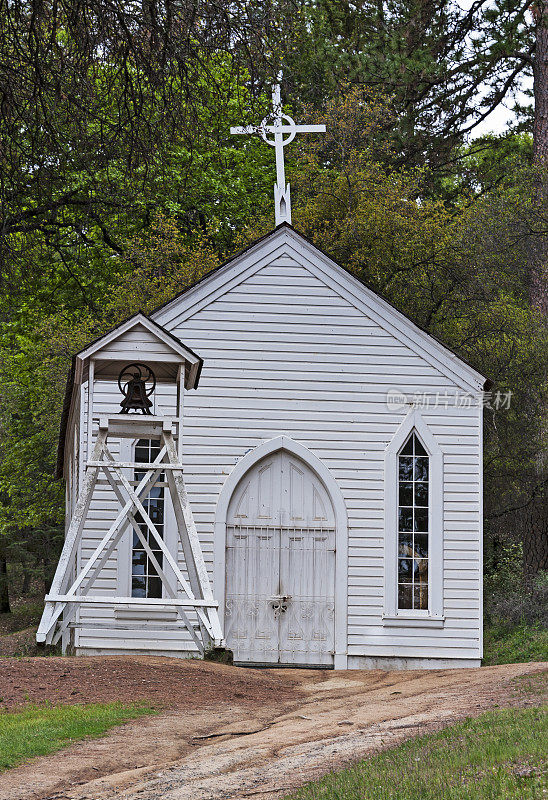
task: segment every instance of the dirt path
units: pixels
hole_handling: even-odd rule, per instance
[[[535,699],[523,689],[528,678],[548,669],[548,664],[519,664],[478,669],[401,672],[322,672],[291,670],[247,671],[211,665],[213,675],[226,671],[227,696],[223,701],[183,710],[171,710],[158,716],[129,723],[99,740],[79,743],[50,757],[38,759],[0,776],[0,800],[58,799],[97,800],[238,800],[273,797],[345,763],[414,735],[499,705],[523,705]],[[266,692],[262,700],[244,702],[231,696],[229,675],[238,681],[243,671],[242,680],[279,685],[281,692]]]
[[[295,697],[294,681],[289,680],[281,671],[242,669],[196,659],[167,658],[148,656],[97,656],[73,658],[58,657],[13,659],[0,657],[0,710],[10,710],[28,702],[41,703],[68,704],[118,701],[124,703],[148,701],[156,708],[191,710],[228,701],[257,708],[262,704],[271,705],[272,701],[289,700]]]

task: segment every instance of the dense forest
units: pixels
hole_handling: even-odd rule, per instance
[[[271,82],[282,68],[287,111],[303,121],[326,123],[327,134],[294,142],[286,151],[295,227],[490,378],[494,385],[485,399],[485,530],[487,623],[503,625],[546,625],[548,565],[548,1],[421,0],[242,0],[238,2],[157,0],[0,0],[0,611],[7,613],[14,598],[48,587],[63,536],[64,487],[53,477],[63,391],[72,353],[140,308],[150,311],[273,226],[274,162],[258,137],[231,137],[230,125],[254,124],[268,113]],[[507,127],[488,135],[490,114],[507,108]]]

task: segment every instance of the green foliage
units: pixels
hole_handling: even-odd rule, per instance
[[[492,134],[479,137],[472,142],[456,149],[454,156],[455,162],[452,170],[442,181],[444,191],[461,203],[466,200],[493,190],[499,186],[509,187],[519,183],[519,177],[530,168],[533,158],[533,138],[529,132],[516,133],[511,131],[496,135]]]
[[[153,708],[145,704],[137,704],[126,706],[119,703],[80,705],[68,706],[32,705],[15,712],[0,712],[0,770],[8,769],[29,758],[49,754],[73,742],[89,737],[99,737],[112,727],[128,721],[154,712]]]
[[[545,766],[545,744],[548,733],[548,715],[545,708],[531,708],[523,710],[496,710],[445,729],[438,733],[413,739],[395,748],[373,756],[351,768],[327,776],[317,783],[311,784],[291,796],[297,800],[409,800],[510,800],[538,800],[548,789]]]
[[[0,349],[0,372],[3,386],[0,419],[2,430],[2,458],[0,462],[0,531],[10,538],[12,557],[18,547],[29,551],[26,535],[32,531],[30,553],[36,560],[49,555],[48,567],[54,566],[56,555],[54,536],[58,542],[61,536],[63,515],[63,485],[53,479],[58,431],[67,374],[73,354],[117,324],[140,309],[147,312],[165,302],[219,263],[218,256],[202,235],[197,234],[190,243],[174,223],[158,215],[146,239],[141,236],[129,241],[125,272],[113,278],[110,286],[99,300],[96,313],[84,308],[76,315],[64,309],[54,314],[27,316],[28,333],[23,333],[14,325],[15,333],[7,325],[3,345]]]
[[[484,655],[482,665],[488,665],[529,662],[548,662],[548,628],[539,623],[535,624],[520,623],[516,625],[502,622],[497,624],[486,626],[484,632]]]
[[[421,166],[427,164],[430,170],[429,186],[439,194],[450,188],[442,178],[453,173],[458,149],[490,110],[502,103],[511,104],[516,92],[531,75],[535,32],[528,13],[529,6],[504,0],[464,4],[451,0],[358,0],[354,4],[336,0],[301,0],[294,24],[296,32],[288,38],[284,62],[290,82],[298,87],[296,94],[323,108],[325,98],[332,98],[344,84],[380,91],[389,97],[395,113],[393,123],[384,125],[385,137],[393,143],[391,165]]]
[[[497,391],[512,393],[511,409],[486,412],[486,503],[488,540],[502,535],[499,522],[508,507],[526,502],[534,491],[535,469],[546,435],[539,414],[530,411],[547,405],[548,329],[546,319],[530,307],[529,284],[531,263],[546,237],[545,217],[539,211],[537,185],[547,178],[529,169],[531,144],[529,136],[486,137],[464,148],[459,135],[441,146],[441,132],[464,118],[451,122],[453,96],[437,109],[432,95],[415,102],[434,73],[441,92],[448,60],[436,67],[439,43],[434,40],[461,14],[451,2],[424,6],[418,18],[415,3],[361,4],[354,10],[334,2],[303,4],[296,24],[305,26],[301,50],[293,40],[293,80],[318,68],[316,88],[329,87],[301,110],[308,119],[319,114],[328,127],[326,137],[304,137],[287,149],[296,227],[401,310],[495,381]],[[229,125],[238,122],[244,106],[259,111],[267,101],[248,71],[235,72],[230,54],[209,54],[190,94],[176,105],[184,126],[162,137],[163,107],[145,87],[147,122],[138,132],[145,151],[127,149],[128,126],[105,154],[74,146],[79,136],[89,144],[98,122],[85,115],[74,123],[63,100],[54,140],[40,139],[44,164],[56,163],[60,171],[42,171],[39,190],[25,163],[14,159],[13,198],[3,210],[11,215],[34,206],[38,196],[53,207],[69,185],[79,202],[64,205],[28,228],[9,229],[10,272],[0,290],[0,528],[8,558],[36,563],[47,582],[62,533],[62,488],[53,479],[56,439],[66,376],[72,354],[137,310],[152,311],[216,265],[238,246],[271,229],[272,152],[255,137],[230,137]],[[105,123],[119,124],[110,63],[94,70],[93,97]],[[385,4],[390,10],[386,20],[386,62],[376,64],[381,39],[367,41]],[[438,164],[449,156],[441,182],[423,165],[435,156]],[[353,53],[339,37],[341,33],[360,40]],[[180,74],[159,89],[182,87]],[[456,59],[461,44],[444,39]],[[335,59],[338,67],[332,83],[327,66]],[[317,63],[310,55],[310,41],[319,47]],[[479,65],[481,53],[475,44],[473,70]],[[429,133],[429,126],[439,115],[441,127]],[[402,158],[407,142],[416,156]],[[321,41],[322,29],[338,33]],[[416,46],[426,30],[423,50]],[[377,68],[379,81],[368,80]]]
[[[259,114],[264,104],[260,74],[281,29],[272,24],[271,9],[254,0],[224,8],[208,3],[198,7],[192,0],[141,3],[129,0],[121,5],[103,0],[59,1],[0,0],[0,137],[3,145],[0,161],[0,291],[8,289],[15,309],[24,297],[42,307],[89,305],[108,284],[127,240],[148,225],[154,211],[165,210],[190,232],[211,229],[219,238],[230,237],[245,213],[250,188],[261,182],[261,159],[242,159],[229,134],[230,122],[240,122],[249,108]],[[291,26],[283,0],[275,8],[286,36]]]
[[[513,595],[522,589],[521,566],[523,559],[523,546],[521,542],[510,541],[500,546],[491,546],[487,548],[485,555],[485,574],[484,587],[485,603],[489,614],[497,617],[495,609],[498,595],[501,591],[506,595]]]
[[[172,103],[181,126],[167,133],[165,116],[170,113],[150,86],[141,87],[143,104],[151,104],[138,110],[113,102],[123,88],[116,85],[116,64],[97,65],[96,83],[93,88],[93,110],[68,112],[76,97],[65,97],[42,136],[42,118],[30,120],[28,134],[14,138],[0,112],[0,131],[7,138],[5,161],[0,161],[0,177],[4,180],[0,221],[0,308],[16,324],[21,312],[76,313],[84,306],[94,311],[116,277],[124,273],[127,265],[126,248],[129,241],[148,229],[158,212],[175,219],[189,241],[206,236],[222,253],[233,246],[235,232],[269,200],[274,171],[269,155],[253,136],[242,148],[230,133],[230,125],[241,123],[244,108],[252,106],[259,115],[267,99],[261,94],[256,102],[246,83],[247,73],[234,74],[234,58],[227,54],[209,55],[192,79],[192,91],[185,94],[183,78],[169,76],[169,92],[178,98]],[[37,160],[36,169],[29,171],[28,160]],[[22,148],[28,158],[16,157]],[[9,165],[7,176],[1,169]],[[157,89],[166,91],[166,83]]]
[[[0,167],[3,178],[0,232],[0,533],[2,537],[0,557],[25,564],[25,570],[49,583],[63,531],[63,486],[52,480],[63,393],[72,354],[141,307],[147,311],[165,301],[213,266],[233,243],[239,226],[268,202],[274,169],[269,156],[253,136],[241,147],[229,133],[229,124],[241,121],[241,108],[254,104],[244,71],[237,74],[233,55],[204,52],[184,76],[176,74],[155,90],[150,85],[140,86],[139,109],[134,108],[135,95],[120,107],[115,98],[124,91],[115,63],[93,63],[93,83],[74,87],[72,95],[62,89],[67,75],[60,74],[56,90],[61,96],[54,115],[48,105],[24,110],[25,122],[0,114],[0,128],[7,138]],[[92,94],[91,107],[69,112],[85,92]],[[165,92],[180,92],[168,108],[159,96]],[[182,123],[167,136],[166,114]],[[60,19],[46,19],[40,22],[55,27]],[[192,72],[192,90],[182,91]],[[55,60],[46,67],[54,72],[60,65]],[[10,137],[14,124],[19,132],[16,138]],[[29,174],[28,160],[37,165]],[[22,33],[14,27],[9,36]],[[26,43],[19,53],[24,60]],[[39,89],[47,95],[51,87]]]

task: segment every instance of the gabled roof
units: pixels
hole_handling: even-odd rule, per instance
[[[130,331],[140,326],[144,328],[156,339],[165,345],[183,361],[188,362],[191,367],[188,378],[185,382],[186,388],[196,388],[200,369],[203,361],[196,353],[186,346],[168,330],[149,317],[143,311],[139,312],[118,325],[107,333],[95,340],[85,348],[75,355],[76,363],[81,365],[81,369],[84,370],[90,358],[95,357],[112,343],[121,338]]]
[[[492,384],[460,356],[430,333],[413,322],[380,294],[335,261],[287,222],[283,222],[272,231],[260,238],[219,266],[212,270],[191,286],[160,307],[150,317],[140,312],[95,341],[74,356],[71,371],[68,378],[61,423],[56,476],[62,477],[65,437],[72,406],[73,387],[82,381],[87,360],[134,325],[141,324],[153,332],[191,365],[185,384],[186,388],[196,388],[203,363],[201,358],[170,332],[169,328],[173,321],[192,316],[200,307],[207,305],[233,285],[237,285],[249,275],[260,270],[278,256],[286,255],[302,263],[356,307],[466,391],[478,391]]]
[[[104,351],[102,360],[106,362],[127,361],[126,357],[108,353],[109,346],[133,330],[140,328],[148,332],[151,338],[161,343],[172,355],[172,362],[185,365],[185,389],[197,388],[203,363],[202,359],[168,330],[144,313],[140,311],[91,343],[73,356],[71,368],[68,377],[61,419],[56,468],[56,477],[62,477],[66,434],[74,403],[75,389],[87,379],[90,358],[101,358],[101,351]],[[152,363],[153,359],[146,359]]]
[[[277,258],[285,255],[302,264],[358,309],[431,364],[458,386],[467,391],[480,391],[490,382],[461,357],[430,333],[418,326],[392,304],[364,282],[358,279],[348,270],[336,262],[285,221],[268,234],[253,242],[250,246],[204,276],[200,280],[152,313],[153,318],[167,328],[193,315],[200,309]]]

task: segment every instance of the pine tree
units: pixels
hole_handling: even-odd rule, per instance
[[[318,105],[348,84],[365,86],[391,99],[396,117],[390,129],[398,157],[396,166],[427,166],[436,173],[448,173],[452,168],[457,148],[501,103],[510,104],[513,96],[535,69],[535,40],[540,37],[528,14],[530,3],[516,4],[508,0],[476,1],[466,11],[454,0],[363,0],[350,4],[342,0],[301,0],[299,41],[291,41],[286,58],[291,65],[289,79],[299,86],[299,93]]]

